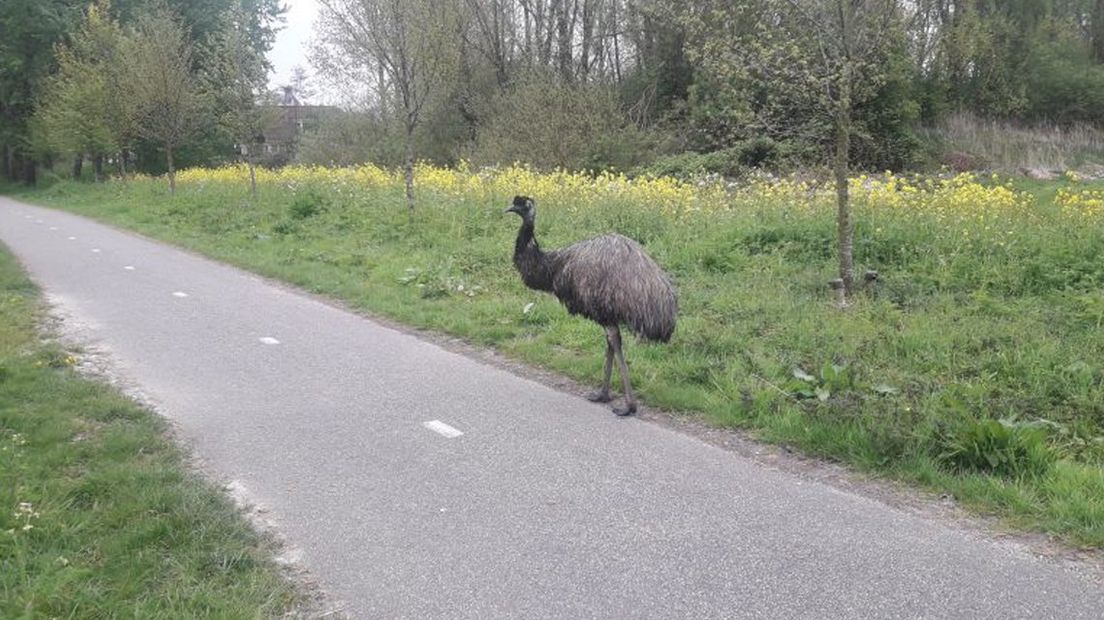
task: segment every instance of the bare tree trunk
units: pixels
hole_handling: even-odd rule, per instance
[[[175,195],[175,172],[173,156],[173,149],[171,145],[166,145],[166,150],[167,166],[170,189],[170,194]]]
[[[551,66],[551,54],[552,46],[555,30],[552,23],[557,5],[566,0],[551,0],[551,4],[546,7],[543,2],[537,2],[538,12],[536,15],[536,30],[539,48],[538,56],[539,64],[543,67]]]
[[[13,165],[13,150],[10,145],[4,143],[3,150],[2,162],[0,162],[2,166],[2,172],[4,177],[10,180],[14,180],[15,175]]]
[[[845,295],[850,296],[853,291],[854,278],[853,255],[853,228],[849,200],[849,155],[851,131],[851,113],[849,101],[846,105],[840,101],[835,120],[835,130],[836,136],[834,160],[833,164],[837,196],[837,209],[839,275],[843,282]],[[841,87],[849,90],[849,85]]]
[[[471,104],[473,98],[471,92],[473,81],[468,42],[461,31],[458,37],[460,45],[458,68],[459,81],[457,91],[458,109],[466,127],[467,139],[474,144],[476,139],[479,120],[475,107]],[[507,84],[504,65],[500,70],[496,57],[496,78],[499,89],[504,90]]]
[[[498,85],[500,89],[504,89],[508,81],[506,45],[504,38],[501,8],[498,0],[492,1],[493,47],[493,51],[496,79]]]
[[[1097,62],[1104,63],[1104,0],[1097,0],[1094,2],[1090,21],[1093,53]]]
[[[533,59],[533,48],[531,14],[529,8],[528,3],[522,1],[523,13],[524,35],[524,61],[527,67],[531,67]]]
[[[23,180],[26,185],[31,186],[36,185],[37,181],[37,161],[32,157],[24,156],[23,161]]]
[[[103,154],[98,154],[93,157],[93,161],[94,181],[98,183],[103,181]]]
[[[593,42],[594,24],[594,11],[592,11],[590,0],[583,0],[582,7],[582,23],[581,27],[582,35],[580,50],[579,73],[581,82],[587,82],[589,76],[591,65],[591,47]]]
[[[405,192],[407,204],[410,216],[413,217],[415,207],[414,194],[414,131],[415,127],[413,122],[407,120],[405,130],[405,149],[404,166]]]
[[[124,181],[126,180],[127,176],[126,159],[127,155],[125,149],[121,149],[118,154],[119,167],[121,176]]]
[[[621,53],[619,39],[621,28],[620,19],[617,12],[618,0],[614,0],[613,5],[613,57],[615,79],[618,84],[622,84],[622,70]]]
[[[378,91],[377,95],[382,115],[386,116],[390,109],[390,104],[389,93],[386,74],[386,70],[383,63],[379,63],[377,69],[377,87]]]
[[[558,7],[559,11],[556,22],[557,42],[557,63],[561,78],[566,83],[571,83],[573,76],[572,63],[573,59],[572,50],[572,40],[574,21],[574,10],[570,16],[568,10],[569,0],[560,0]]]
[[[74,157],[72,168],[72,176],[74,180],[78,180],[81,178],[83,165],[83,154],[78,153]]]

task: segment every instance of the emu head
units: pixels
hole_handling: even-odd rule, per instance
[[[518,195],[514,197],[512,205],[504,211],[517,214],[526,220],[531,220],[535,215],[535,203],[530,197]]]

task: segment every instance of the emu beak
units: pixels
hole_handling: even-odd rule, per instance
[[[509,207],[503,211],[504,215],[506,213],[517,213],[516,207],[515,206],[511,206]]]

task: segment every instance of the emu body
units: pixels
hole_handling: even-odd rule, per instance
[[[620,328],[623,324],[640,339],[667,343],[674,332],[677,315],[677,295],[671,280],[637,242],[618,234],[603,235],[552,251],[542,251],[535,237],[535,205],[529,197],[517,196],[507,211],[517,213],[522,219],[515,246],[513,261],[527,287],[553,293],[570,313],[583,316],[605,327],[607,347],[603,385],[589,397],[593,402],[611,401],[610,386],[614,357],[618,360],[624,391],[625,407],[613,409],[617,415],[631,415],[636,409],[628,369],[623,356]]]

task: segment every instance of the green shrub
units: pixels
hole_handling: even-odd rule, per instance
[[[667,176],[685,179],[703,175],[711,172],[708,168],[706,155],[693,152],[686,152],[659,158],[646,167],[636,170],[637,174],[660,176]]]
[[[739,143],[732,147],[706,153],[699,153],[690,151],[659,158],[647,166],[636,169],[637,173],[686,179],[706,175],[717,175],[727,178],[737,179],[746,175],[750,170],[758,168],[774,170],[788,167],[802,151],[797,145],[785,142],[780,142],[768,137],[757,137]]]
[[[942,447],[939,459],[955,470],[989,473],[1008,478],[1020,478],[1028,476],[1041,476],[1048,471],[1057,458],[1046,442],[1046,432],[1040,424],[1020,423],[1006,420],[982,419],[964,421],[945,434],[941,441]]]
[[[299,220],[304,220],[312,217],[320,213],[325,207],[325,199],[320,192],[310,187],[295,194],[289,209],[289,214],[292,219]]]
[[[480,129],[472,146],[463,154],[475,165],[506,165],[524,161],[538,169],[564,168],[569,170],[604,169],[624,170],[637,166],[648,151],[648,136],[631,122],[622,109],[613,89],[598,85],[564,85],[552,76],[535,72],[517,81],[509,90],[496,97],[488,106],[485,123]]]

